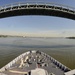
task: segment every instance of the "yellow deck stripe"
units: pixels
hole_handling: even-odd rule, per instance
[[[14,73],[26,74],[28,73],[26,72],[16,71],[10,70],[8,71]]]

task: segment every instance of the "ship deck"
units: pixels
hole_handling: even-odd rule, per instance
[[[27,75],[30,71],[36,69],[36,68],[40,68],[46,70],[48,72],[49,75],[64,75],[65,72],[64,72],[64,70],[60,69],[61,68],[56,65],[56,64],[53,63],[53,61],[49,58],[49,56],[46,55],[46,54],[42,54],[41,52],[33,53],[31,51],[29,54],[27,54],[20,58],[18,61],[17,60],[15,64],[12,65],[10,68],[7,69],[7,68],[5,68],[5,71],[0,72],[0,75]],[[23,62],[22,62],[22,59],[23,59]],[[27,58],[28,57],[28,58]],[[22,64],[23,63],[23,64]]]

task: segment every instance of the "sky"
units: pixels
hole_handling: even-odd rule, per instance
[[[34,15],[26,16],[27,15],[23,16],[25,15],[21,16],[9,17],[0,19],[0,35],[11,35],[26,36],[30,36],[34,37],[32,36],[39,37],[37,36],[42,37],[64,37],[71,36],[75,36],[75,21],[70,19],[63,18],[50,16],[36,16],[38,15],[32,16]],[[75,0],[1,0],[0,2],[0,6],[5,6],[3,5],[11,4],[17,2],[15,3],[20,2],[41,2],[50,3],[48,2],[54,3],[61,4],[73,7],[75,7]]]

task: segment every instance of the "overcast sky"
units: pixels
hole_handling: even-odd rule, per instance
[[[32,16],[19,16],[11,17],[0,19],[0,34],[9,35],[18,35],[33,36],[40,36],[55,37],[60,37],[71,36],[75,36],[75,21],[70,19],[63,18],[50,16],[34,16],[30,15]],[[51,2],[61,4],[67,5],[73,7],[75,7],[75,0],[41,0],[41,2]],[[33,1],[31,2],[40,2],[40,0],[31,0],[31,1],[29,0],[1,0],[0,2],[0,6],[3,6],[4,5],[13,3],[18,2],[23,2],[21,1],[28,2],[26,1],[30,2]]]

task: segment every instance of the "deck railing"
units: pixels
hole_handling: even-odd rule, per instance
[[[71,70],[71,69],[67,67],[58,61],[54,59],[54,58],[47,54],[43,52],[41,52],[42,54],[46,56],[58,67],[65,72],[67,72]],[[17,57],[6,65],[0,69],[0,72],[2,72],[6,70],[6,69],[10,69],[13,64],[14,64],[19,60],[26,55],[27,55],[31,52],[29,51],[27,52],[26,52]],[[33,49],[32,53],[36,53],[35,49],[34,51]]]

